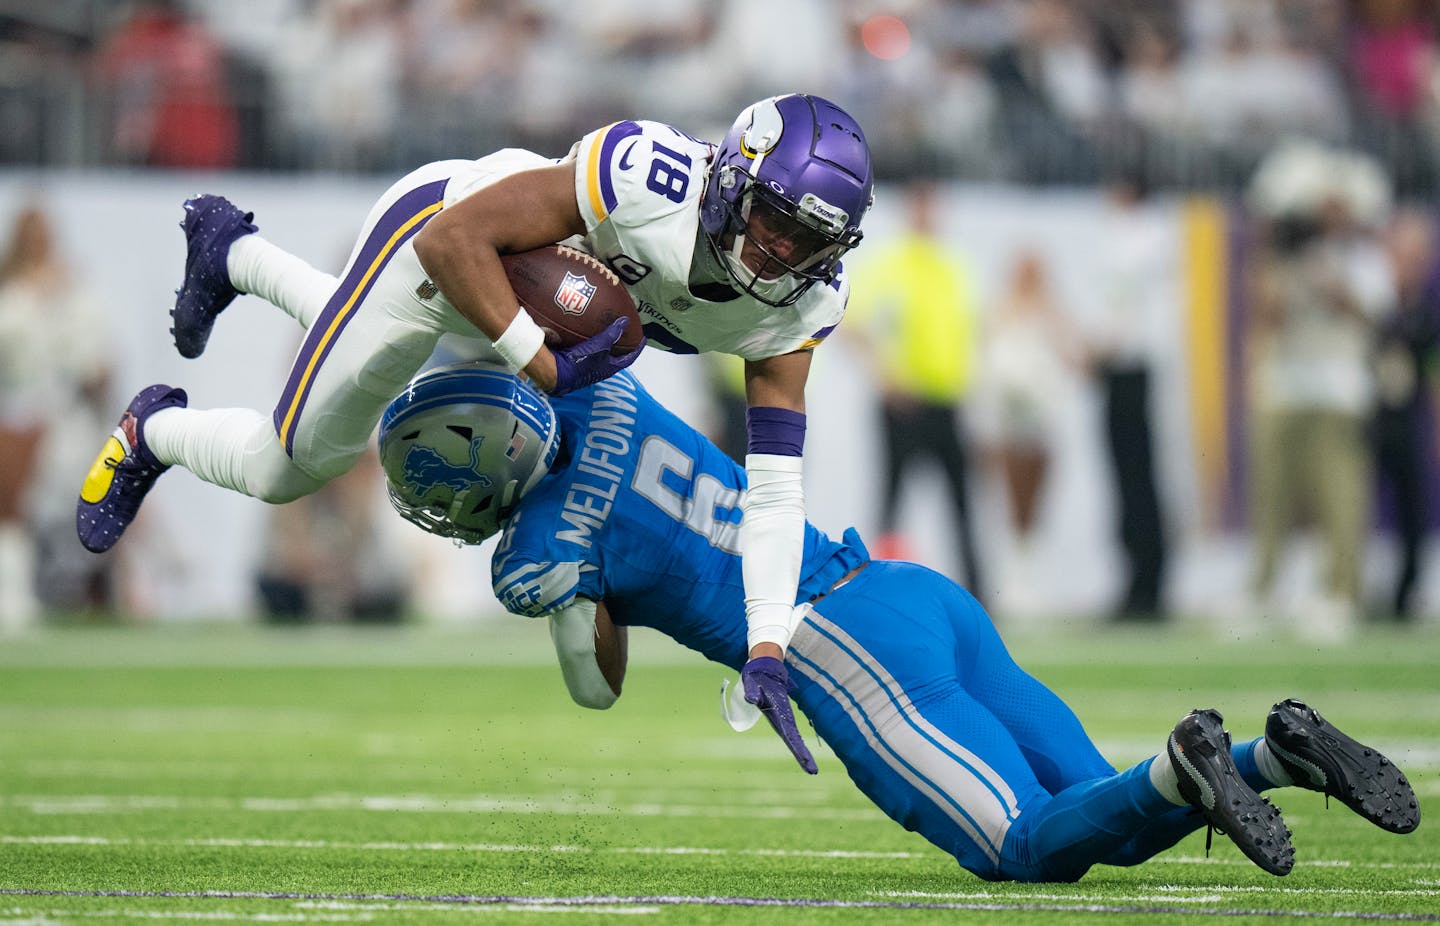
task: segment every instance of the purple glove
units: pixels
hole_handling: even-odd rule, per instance
[[[620,356],[611,355],[610,348],[622,337],[629,319],[621,316],[597,334],[573,346],[554,350],[556,365],[556,384],[548,393],[553,396],[561,396],[600,381],[627,367],[638,357],[645,344],[645,339],[632,351]]]
[[[757,706],[807,773],[817,774],[818,768],[798,729],[790,703],[788,672],[782,660],[767,656],[750,659],[742,669],[741,676],[746,701]]]

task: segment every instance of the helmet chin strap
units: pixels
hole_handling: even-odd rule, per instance
[[[512,508],[518,501],[519,480],[512,480],[506,483],[500,493],[500,511],[506,511]]]

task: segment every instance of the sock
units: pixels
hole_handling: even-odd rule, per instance
[[[306,475],[293,466],[276,438],[270,417],[254,410],[240,408],[203,410],[184,408],[171,408],[157,411],[145,423],[145,443],[160,462],[180,465],[205,481],[268,501],[277,502],[297,497],[318,487],[323,481]]]
[[[1284,767],[1280,760],[1270,748],[1267,741],[1262,737],[1254,741],[1253,749],[1250,750],[1256,770],[1269,786],[1289,786],[1295,784],[1294,779]]]
[[[1178,777],[1170,760],[1168,750],[1158,754],[1151,759],[1148,774],[1151,783],[1160,794],[1169,802],[1178,806],[1188,806],[1188,802],[1180,795],[1178,784]]]
[[[338,285],[338,279],[313,267],[303,260],[267,241],[258,234],[249,234],[238,239],[229,247],[226,264],[233,286],[242,292],[256,295],[281,308],[308,330],[328,302]]]

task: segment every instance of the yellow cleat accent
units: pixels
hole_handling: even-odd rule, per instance
[[[92,465],[83,483],[80,496],[84,502],[92,504],[100,502],[108,492],[113,481],[116,467],[125,457],[125,447],[118,435],[112,435]]]

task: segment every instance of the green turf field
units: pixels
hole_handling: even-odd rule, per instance
[[[1265,876],[1220,836],[1207,860],[1201,833],[1151,863],[1132,869],[1096,868],[1077,885],[995,885],[980,881],[870,807],[822,747],[818,778],[803,776],[767,728],[733,734],[718,716],[720,669],[656,637],[636,634],[625,695],[609,712],[588,712],[569,704],[540,625],[511,620],[478,627],[356,631],[206,627],[66,628],[0,643],[0,923],[201,921],[325,922],[613,922],[616,916],[658,923],[1141,923],[1169,914],[1257,923],[1289,918],[1440,921],[1440,641],[1434,631],[1378,633],[1341,650],[1286,643],[1216,645],[1195,632],[1112,631],[1013,641],[1019,660],[1070,702],[1112,761],[1125,766],[1158,750],[1175,719],[1194,706],[1217,706],[1237,738],[1257,735],[1270,702],[1296,694],[1390,753],[1411,773],[1428,816],[1411,837],[1387,835],[1311,791],[1272,791],[1294,831],[1298,865],[1287,879]]]

